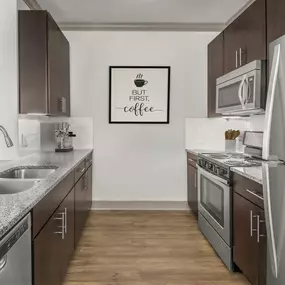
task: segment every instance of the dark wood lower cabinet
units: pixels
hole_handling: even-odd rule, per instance
[[[264,220],[264,210],[245,198],[234,192],[234,229],[234,245],[233,256],[234,262],[248,279],[252,285],[266,285],[266,230]]]
[[[197,178],[197,174],[196,161],[197,157],[195,155],[188,153],[187,156],[187,196],[188,204],[193,214],[197,219],[198,217],[198,197]]]
[[[92,204],[92,161],[89,156],[88,165],[85,160],[79,165],[82,175],[78,182],[74,185],[74,170],[40,202],[34,208],[32,212],[33,224],[37,230],[34,234],[33,245],[33,270],[34,280],[33,285],[61,285],[66,275],[69,263],[73,255],[76,245],[80,238]],[[89,166],[86,172],[85,165]],[[43,214],[43,217],[38,217]]]
[[[72,190],[63,201],[38,235],[34,240],[34,285],[54,285],[61,284],[64,278],[69,262],[74,250],[74,190]]]
[[[91,165],[82,177],[81,177],[75,186],[75,246],[77,245],[80,239],[83,228],[87,219],[92,202],[92,167]]]

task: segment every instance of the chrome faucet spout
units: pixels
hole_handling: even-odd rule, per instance
[[[0,131],[3,133],[5,142],[7,147],[12,147],[13,145],[13,143],[6,129],[1,125],[0,126]]]

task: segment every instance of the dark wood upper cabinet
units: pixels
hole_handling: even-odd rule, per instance
[[[208,102],[207,107],[208,113],[208,117],[214,117],[219,116],[221,115],[216,113],[216,79],[223,75],[224,73],[224,34],[222,31],[208,46]]]
[[[69,43],[51,16],[47,11],[21,11],[19,13],[19,91],[19,113],[25,114],[30,113],[37,113],[56,116],[70,116],[70,82]]]
[[[255,60],[262,60],[267,58],[266,35],[266,0],[257,0],[250,6],[234,21],[224,30],[224,73],[227,73],[243,65]]]
[[[268,44],[285,34],[285,20],[284,22],[285,14],[285,1],[283,0],[267,0],[267,40]]]

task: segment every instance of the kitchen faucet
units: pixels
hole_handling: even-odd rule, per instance
[[[13,145],[13,143],[6,129],[1,125],[0,126],[0,131],[3,133],[6,145],[8,146],[6,147],[12,147]]]

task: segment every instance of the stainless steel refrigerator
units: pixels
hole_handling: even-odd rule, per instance
[[[263,173],[263,185],[264,205],[267,234],[267,285],[285,285],[285,164],[273,165],[269,163],[263,163],[262,169]],[[270,58],[269,62],[270,68],[270,75],[267,98],[263,144],[263,158],[267,160],[278,160],[285,161],[285,36],[282,37],[271,43],[269,47],[269,52]]]

